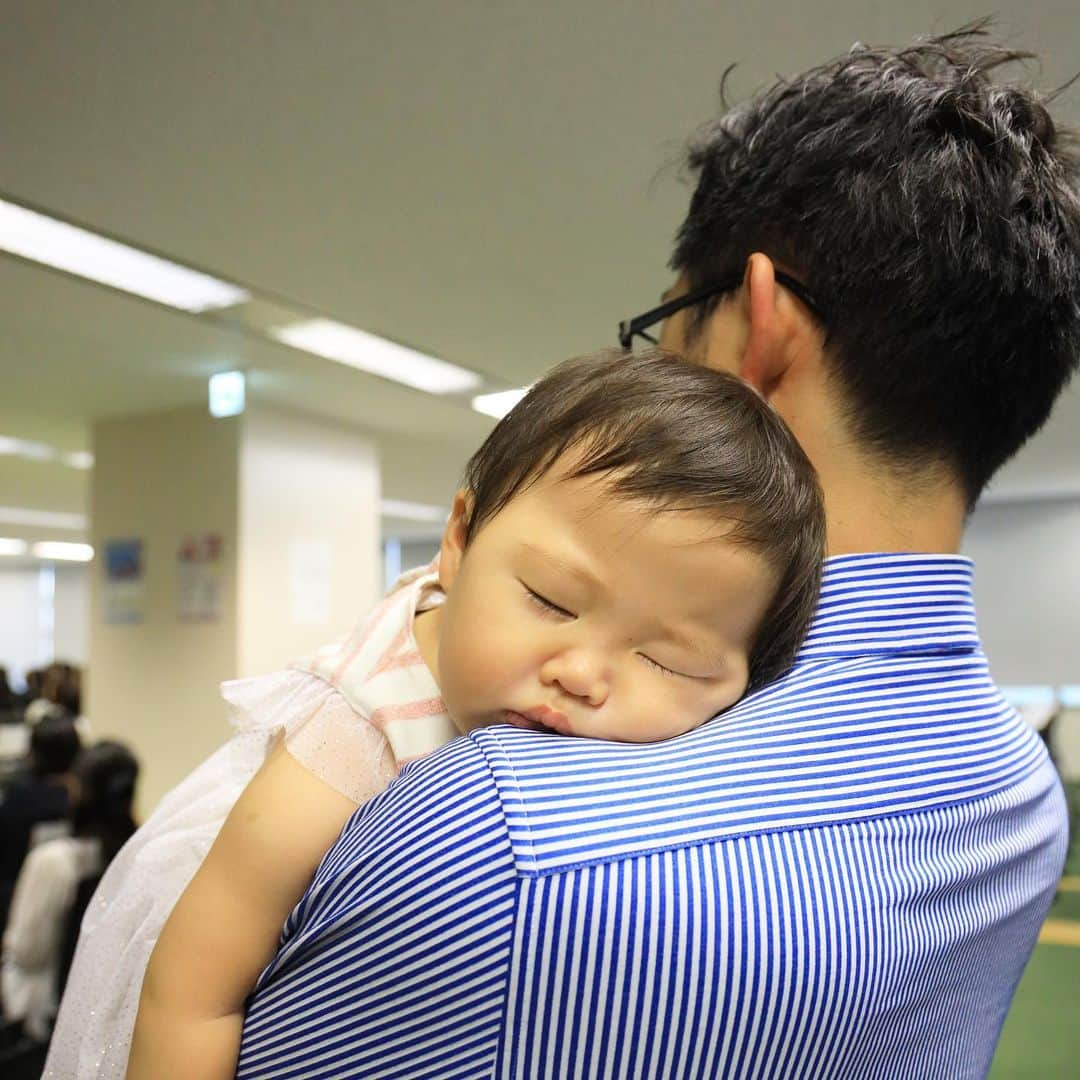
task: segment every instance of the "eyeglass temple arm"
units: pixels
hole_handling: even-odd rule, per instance
[[[644,333],[645,329],[687,307],[693,306],[721,293],[735,291],[743,281],[741,275],[736,279],[730,279],[715,285],[682,295],[634,318],[620,322],[618,335],[621,347],[629,349],[635,336],[642,336],[656,345],[656,339]],[[783,271],[774,270],[775,280],[794,295],[821,321],[825,321],[821,307],[802,283]]]
[[[619,323],[619,338],[621,346],[628,349],[634,337],[640,335],[656,344],[656,340],[643,333],[647,328],[667,318],[678,311],[703,301],[720,292],[729,291],[737,286],[738,282],[734,285],[728,284],[722,287],[713,286],[682,295],[671,300],[634,318]]]

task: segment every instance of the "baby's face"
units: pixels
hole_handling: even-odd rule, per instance
[[[462,732],[502,722],[569,735],[633,742],[661,741],[694,729],[741,698],[748,681],[748,657],[756,631],[774,595],[777,577],[761,556],[726,539],[723,525],[698,512],[654,510],[610,496],[596,477],[565,479],[553,469],[480,528],[466,550],[460,548],[466,509],[460,496],[444,542],[439,571],[448,597],[438,616],[438,681],[448,709]]]

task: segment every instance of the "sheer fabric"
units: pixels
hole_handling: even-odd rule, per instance
[[[289,748],[310,770],[359,804],[385,787],[397,770],[384,736],[355,712],[340,693],[312,674],[289,669],[265,676],[225,683],[222,692],[233,709],[234,736],[166,796],[109,867],[88,908],[55,1029],[44,1076],[61,1080],[124,1077],[144,973],[157,938],[173,906],[208,852],[228,812],[282,733]]]

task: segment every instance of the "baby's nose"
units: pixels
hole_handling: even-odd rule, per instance
[[[546,685],[558,685],[566,694],[585,701],[595,707],[603,704],[609,693],[611,678],[606,660],[595,650],[575,649],[564,652],[546,664],[541,676]]]

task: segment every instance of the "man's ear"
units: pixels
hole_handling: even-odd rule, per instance
[[[445,527],[440,547],[439,568],[439,583],[444,592],[448,593],[458,573],[464,555],[469,523],[473,512],[474,500],[472,493],[466,489],[461,489],[455,495],[450,517]]]
[[[783,303],[776,281],[774,264],[769,257],[761,253],[754,253],[749,257],[743,284],[744,302],[748,325],[748,331],[739,364],[739,375],[768,401],[792,360],[787,346],[793,328],[789,325],[792,314],[789,305]]]

